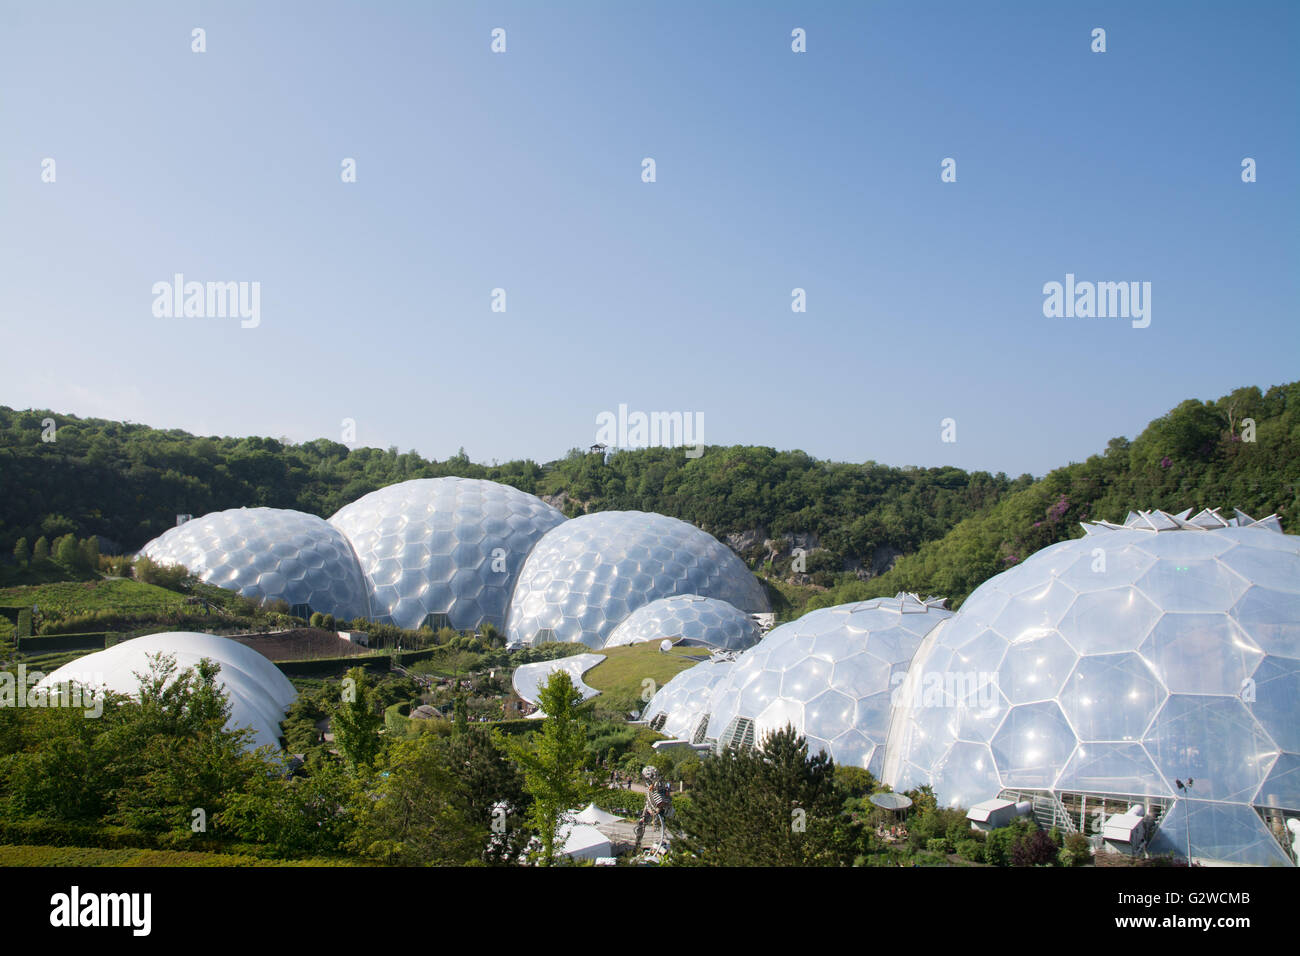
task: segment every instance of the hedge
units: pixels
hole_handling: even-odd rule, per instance
[[[67,634],[30,636],[20,637],[18,644],[18,650],[31,654],[43,654],[75,650],[103,650],[107,645],[107,632],[84,632]]]

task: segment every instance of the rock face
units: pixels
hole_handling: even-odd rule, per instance
[[[742,553],[756,546],[767,543],[767,533],[765,528],[758,527],[737,533],[730,533],[725,536],[725,541],[732,550],[738,553]]]
[[[542,501],[561,512],[567,514],[570,505],[575,504],[581,509],[585,511],[581,503],[572,498],[565,492],[562,491],[557,494],[549,495],[542,495],[538,496]]]

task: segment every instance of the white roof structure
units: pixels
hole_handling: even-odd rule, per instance
[[[135,675],[151,671],[149,655],[166,654],[175,656],[178,672],[194,667],[205,657],[221,666],[218,678],[231,704],[231,715],[226,726],[251,728],[255,733],[253,747],[269,746],[279,750],[280,723],[297,692],[280,670],[267,658],[239,642],[213,635],[191,632],[166,632],[129,640],[70,662],[42,679],[37,686],[48,687],[70,682],[132,696],[139,694],[139,680]]]
[[[574,822],[561,824],[556,834],[557,842],[561,847],[560,853],[572,859],[591,860],[612,856],[612,845],[610,839],[592,825]]]
[[[589,803],[583,810],[573,814],[573,820],[577,823],[586,824],[594,826],[618,822],[624,822],[622,818],[601,809],[593,803]]]
[[[579,654],[554,660],[520,665],[512,675],[512,687],[520,698],[535,705],[539,702],[539,688],[547,682],[554,672],[563,671],[568,673],[575,686],[582,694],[584,701],[600,694],[582,681],[582,675],[605,659],[605,654]]]

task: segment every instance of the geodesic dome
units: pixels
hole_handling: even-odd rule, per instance
[[[640,716],[652,728],[670,737],[702,744],[707,726],[707,706],[714,689],[726,676],[735,661],[729,660],[703,661],[676,675],[656,692]]]
[[[348,541],[338,530],[319,517],[292,510],[257,507],[214,512],[185,522],[147,543],[138,553],[161,565],[182,565],[205,582],[231,590],[258,602],[281,599],[292,605],[308,605],[311,610],[345,619],[370,616],[370,607],[361,567]]]
[[[889,728],[892,695],[927,632],[952,615],[939,599],[920,600],[916,595],[901,595],[817,610],[772,630],[757,645],[740,655],[713,691],[707,706],[709,717],[707,737],[716,740],[719,747],[757,745],[765,735],[791,724],[807,738],[810,753],[822,749],[837,762],[879,772]]]
[[[769,608],[765,591],[739,558],[717,539],[689,523],[659,514],[631,511],[612,511],[582,515],[551,530],[537,543],[519,575],[508,618],[509,640],[530,644],[545,641],[581,641],[599,650],[614,628],[638,608],[658,598],[690,593],[725,601],[745,612],[766,612]]]
[[[1085,525],[1087,536],[1047,547],[980,586],[949,622],[932,632],[915,658],[891,732],[884,780],[898,790],[929,782],[943,804],[965,806],[997,796],[1002,789],[1052,794],[1106,795],[1167,808],[1151,848],[1186,852],[1185,818],[1192,813],[1192,855],[1249,863],[1288,862],[1257,809],[1273,813],[1276,828],[1285,812],[1300,812],[1300,538],[1283,534],[1275,517],[1256,522],[1239,512],[1233,520],[1208,510],[1189,518],[1190,511],[1176,515],[1154,512],[1131,515],[1124,525],[1101,522]],[[1190,802],[1182,799],[1174,781],[1194,779]]]
[[[610,647],[664,639],[683,640],[719,649],[739,651],[755,645],[762,637],[761,628],[752,617],[724,601],[692,594],[658,599],[638,608],[614,628],[603,646]]]
[[[136,675],[150,672],[150,655],[169,654],[175,657],[178,674],[207,658],[220,665],[218,679],[231,705],[231,715],[226,724],[228,728],[245,727],[254,730],[253,748],[268,746],[279,750],[280,724],[296,696],[294,687],[271,661],[256,651],[236,641],[214,635],[192,632],[166,632],[128,640],[77,659],[59,668],[38,682],[38,688],[73,682],[84,686],[105,689],[129,696],[137,696],[140,683]]]
[[[535,496],[493,481],[453,477],[409,480],[377,490],[340,509],[329,521],[351,541],[370,589],[373,616],[407,629],[419,628],[430,615],[444,616],[440,621],[457,630],[475,629],[485,622],[503,629],[512,589],[523,562],[533,545],[549,530],[565,521],[564,515]]]

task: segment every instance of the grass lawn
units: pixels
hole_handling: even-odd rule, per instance
[[[173,609],[185,606],[185,596],[164,588],[127,579],[116,578],[81,581],[65,581],[0,589],[0,607],[30,607],[36,604],[42,611],[59,612],[71,615],[100,611],[121,611],[132,612]]]
[[[0,850],[0,867],[53,867],[66,866],[89,867],[194,867],[241,867],[245,866],[268,867],[339,866],[364,865],[343,859],[310,859],[286,861],[268,860],[243,855],[188,851],[136,849],[113,849],[53,846],[1,845]]]
[[[595,652],[605,655],[607,659],[585,673],[582,678],[587,685],[611,697],[640,697],[646,679],[654,681],[656,686],[661,686],[669,681],[672,677],[696,663],[690,656],[703,654],[707,658],[707,648],[674,646],[668,654],[660,653],[658,640],[643,643],[604,649]]]

